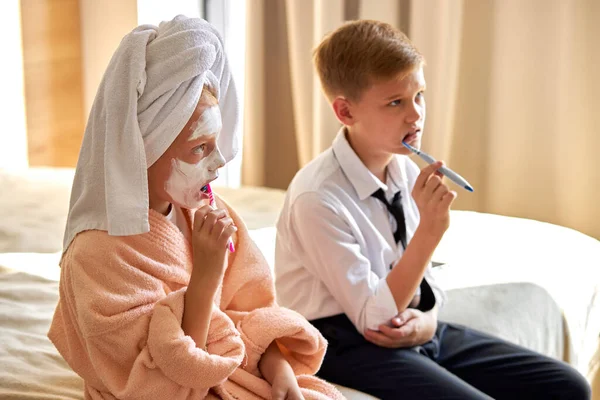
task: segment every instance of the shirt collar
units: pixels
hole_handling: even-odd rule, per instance
[[[390,185],[394,193],[404,188],[408,188],[408,180],[405,167],[403,167],[405,163],[401,163],[401,161],[406,161],[401,157],[408,157],[401,155],[396,155],[388,165],[387,171]]]
[[[351,146],[346,137],[346,130],[343,126],[339,131],[334,141],[332,146],[334,154],[342,170],[356,191],[361,201],[367,198],[380,188],[386,193],[389,187],[382,182],[373,174],[369,170],[360,159]],[[387,168],[389,180],[395,192],[406,185],[407,179],[405,170],[401,166],[397,156],[395,156],[390,163]]]

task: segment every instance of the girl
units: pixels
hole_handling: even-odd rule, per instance
[[[99,89],[88,121],[75,176],[61,262],[60,298],[48,336],[72,368],[85,380],[85,399],[261,399],[339,399],[343,398],[332,386],[312,376],[319,367],[327,345],[322,336],[297,313],[276,306],[270,269],[236,213],[217,197],[213,208],[207,188],[222,166],[236,154],[237,98],[220,36],[206,21],[180,16],[157,27],[148,25],[138,27],[125,37],[111,60]]]

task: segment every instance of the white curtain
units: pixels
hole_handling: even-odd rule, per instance
[[[592,0],[420,0],[327,0],[287,1],[248,0],[247,83],[243,183],[285,188],[297,170],[330,145],[339,125],[320,90],[312,64],[312,50],[325,34],[349,19],[372,18],[388,22],[404,30],[427,58],[426,68],[428,113],[423,144],[423,149],[446,162],[470,181],[476,190],[473,194],[460,191],[455,208],[537,219],[570,227],[600,239],[600,161],[596,154],[600,149],[600,73],[600,2]]]

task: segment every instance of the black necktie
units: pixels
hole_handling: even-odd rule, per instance
[[[380,188],[375,192],[371,195],[381,201],[384,204],[395,219],[397,224],[396,230],[394,233],[394,238],[396,243],[401,242],[404,249],[406,249],[407,244],[406,239],[406,227],[404,214],[401,202],[401,195],[400,190],[395,194],[391,203],[391,205],[386,199],[384,191]]]

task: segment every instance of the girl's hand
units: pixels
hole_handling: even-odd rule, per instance
[[[301,392],[296,378],[291,368],[288,369],[282,369],[275,374],[272,384],[272,396],[273,400],[305,400]]]
[[[202,207],[195,212],[194,223],[192,231],[192,243],[194,267],[201,264],[202,274],[209,277],[220,278],[224,273],[226,266],[226,258],[227,244],[232,235],[237,229],[232,220],[227,214],[225,210],[215,209],[207,205]]]

